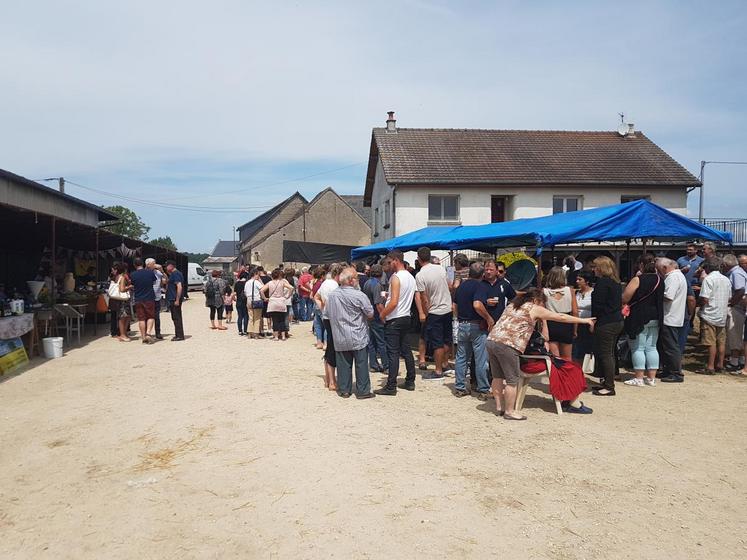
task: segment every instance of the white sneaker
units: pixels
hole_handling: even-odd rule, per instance
[[[644,386],[644,382],[643,379],[637,378],[632,378],[624,382],[625,385],[634,386]]]
[[[442,373],[446,376],[451,376],[455,375],[455,370],[451,369],[445,369]]]
[[[644,378],[644,384],[650,386],[656,386],[656,379],[654,378],[655,379]]]

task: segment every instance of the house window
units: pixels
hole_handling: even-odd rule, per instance
[[[459,215],[459,195],[428,195],[428,222],[458,222],[460,218]]]
[[[650,195],[622,195],[621,198],[621,203],[626,203],[641,199],[650,200]]]
[[[391,223],[390,222],[390,202],[388,199],[386,202],[385,200],[384,215],[384,228],[386,229],[390,228]]]
[[[581,197],[557,197],[553,197],[553,214],[572,212],[582,209]]]
[[[373,221],[374,231],[374,237],[377,237],[379,234],[379,210],[377,207],[374,211],[374,217]]]

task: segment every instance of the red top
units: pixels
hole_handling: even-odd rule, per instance
[[[303,297],[309,298],[311,291],[306,287],[313,278],[312,274],[306,273],[300,276],[299,281],[298,288],[299,294]]]

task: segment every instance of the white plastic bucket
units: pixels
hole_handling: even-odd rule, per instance
[[[63,337],[49,337],[42,339],[43,345],[43,349],[45,357],[49,359],[58,358],[63,356]]]

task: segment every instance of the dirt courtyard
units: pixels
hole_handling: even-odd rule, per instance
[[[494,415],[494,402],[453,398],[449,382],[417,380],[417,391],[360,401],[341,398],[323,388],[321,352],[313,347],[308,325],[294,326],[288,343],[240,338],[232,324],[226,332],[210,331],[201,294],[185,303],[186,342],[120,343],[105,336],[68,350],[63,358],[46,362],[38,357],[24,373],[0,380],[0,557],[37,559],[306,558],[546,558],[550,559],[693,558],[747,558],[747,378],[688,376],[684,385],[619,388],[616,398],[584,397],[594,415],[556,415],[550,397],[539,389],[529,389],[525,405],[528,422],[507,422]],[[174,333],[169,316],[163,315],[164,334]],[[372,374],[374,388],[384,376]]]

